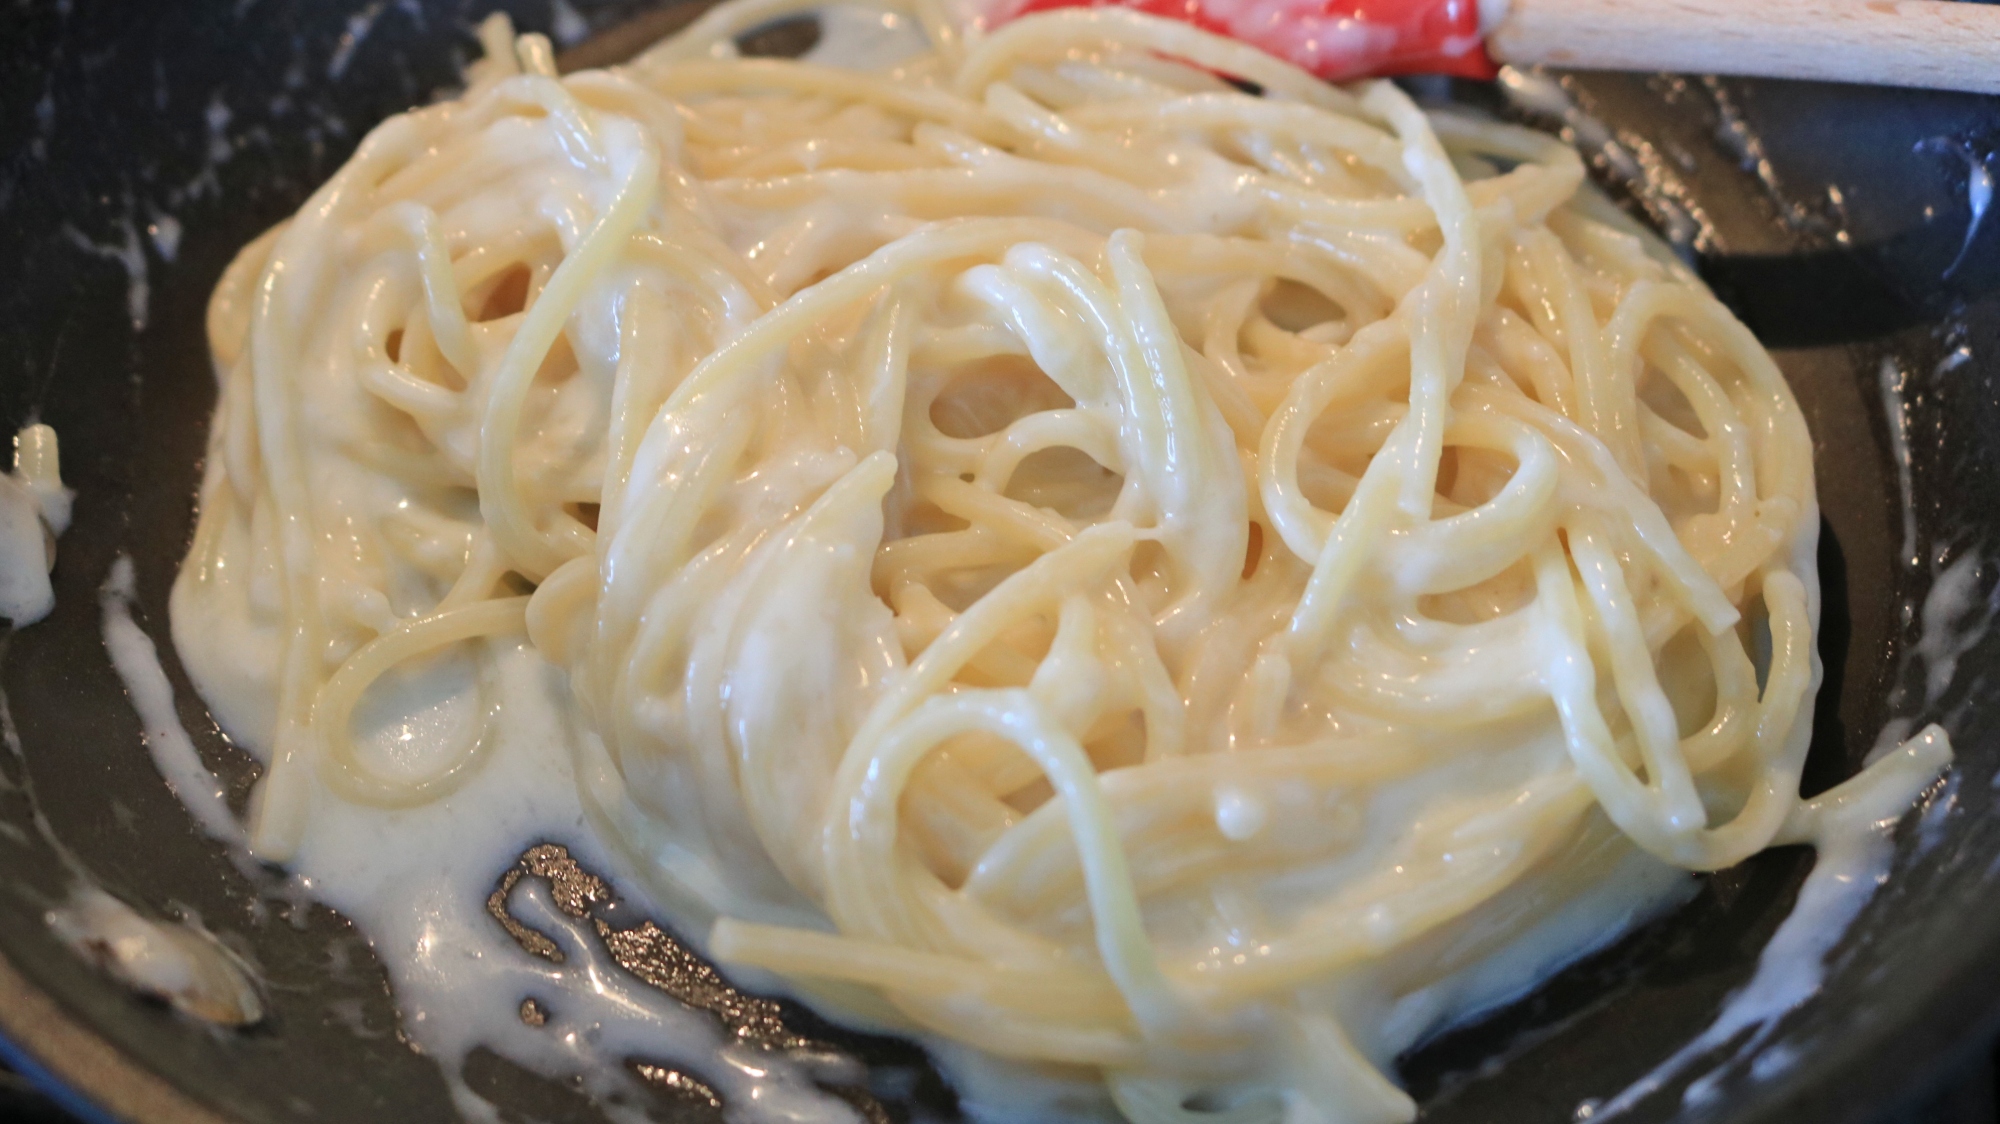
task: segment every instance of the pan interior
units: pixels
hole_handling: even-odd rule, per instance
[[[17,283],[0,293],[0,398],[9,427],[35,415],[61,432],[77,521],[62,543],[54,616],[4,641],[7,753],[0,769],[0,953],[74,1021],[229,1120],[455,1118],[438,1070],[402,1042],[382,967],[360,933],[323,907],[267,897],[269,873],[240,869],[195,827],[154,770],[101,640],[98,589],[121,554],[134,560],[138,622],[157,640],[186,726],[240,810],[254,772],[205,715],[166,643],[165,594],[186,544],[213,392],[201,322],[207,294],[235,249],[294,210],[377,120],[450,87],[472,47],[455,5],[261,0],[185,14],[134,1],[0,14],[0,36],[28,61],[0,82],[0,260],[19,262]],[[1628,1114],[1632,1120],[1675,1118],[1690,1079],[1720,1071],[1714,1119],[1851,1119],[1888,1091],[1856,1094],[1856,1072],[1919,1078],[1987,1009],[1991,994],[1966,982],[2000,941],[2000,912],[1986,906],[2000,841],[1990,815],[1995,764],[1983,699],[2000,644],[1982,631],[2000,575],[2000,400],[1991,389],[2000,307],[1991,294],[2000,255],[1968,199],[2000,119],[1986,99],[1826,86],[1588,75],[1570,79],[1570,96],[1659,174],[1632,180],[1605,162],[1606,183],[1657,222],[1667,201],[1702,215],[1698,266],[1776,352],[1814,432],[1823,515],[1823,687],[1807,791],[1846,777],[1892,719],[1945,720],[1961,750],[1956,779],[1901,839],[1895,875],[1833,954],[1823,995],[1772,1032],[1751,1059],[1725,1049]],[[1791,848],[1712,877],[1694,903],[1563,972],[1529,998],[1412,1051],[1400,1066],[1430,1121],[1582,1119],[1707,1026],[1787,910],[1812,858]],[[266,983],[272,1018],[245,1034],[203,1034],[76,960],[43,923],[81,875],[158,916],[195,915],[253,962]],[[951,1115],[953,1097],[914,1046],[844,1032],[787,1003],[775,1016],[796,1034],[831,1042],[867,1063],[870,1083],[854,1097],[890,1119]],[[467,1082],[530,1119],[593,1120],[603,1115],[582,1096],[486,1053],[468,1065]],[[514,11],[518,23],[569,37],[626,23],[644,4],[558,2]],[[1938,649],[1923,644],[1925,594],[1948,572],[1969,584],[1969,609],[1950,625],[1957,672],[1937,677]],[[664,1119],[717,1119],[714,1109],[660,1080],[653,1109]],[[11,1022],[7,1032],[33,1056],[52,1038]],[[71,1076],[103,1100],[117,1071]],[[695,13],[655,7],[648,35]]]

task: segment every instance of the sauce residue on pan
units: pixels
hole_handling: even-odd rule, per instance
[[[1582,106],[1565,80],[1540,67],[1504,66],[1497,80],[1498,88],[1516,113],[1553,126],[1563,139],[1579,150],[1603,176],[1624,190],[1643,207],[1669,243],[1683,252],[1714,249],[1717,237],[1714,225],[1668,157],[1642,136],[1614,128]]]
[[[514,878],[489,912],[466,908],[468,887],[491,883],[527,839],[561,839],[615,870],[616,856],[594,853],[574,799],[577,766],[525,748],[575,738],[557,707],[563,688],[531,651],[519,648],[497,657],[512,715],[533,714],[524,731],[503,733],[485,775],[437,806],[403,810],[343,809],[355,822],[331,824],[301,846],[296,882],[357,920],[391,966],[409,1030],[445,1067],[463,1112],[486,1119],[498,1111],[465,1088],[454,1064],[476,1046],[492,1046],[548,1075],[576,1077],[621,1120],[633,1078],[725,1105],[754,1120],[843,1120],[853,1111],[826,1088],[857,1080],[851,1066],[803,1041],[746,1041],[724,1011],[692,1009],[649,988],[604,947],[617,930],[571,908],[548,876]],[[1824,955],[1884,875],[1889,853],[1882,817],[1900,812],[1823,798],[1808,826],[1822,853],[1794,911],[1761,959],[1757,975],[1709,1031],[1682,1052],[1692,1058],[1753,1025],[1761,1034],[1818,987]],[[132,570],[123,558],[102,591],[105,642],[143,720],[153,761],[211,836],[234,843],[242,832],[173,712],[172,693],[152,642],[131,618]],[[95,890],[78,894],[85,905],[49,915],[58,933],[84,913],[102,914],[111,933],[158,925],[132,914],[129,921],[97,899],[128,907]],[[1233,793],[1215,809],[1226,833],[1248,837],[1261,828],[1262,808]],[[831,56],[876,49],[838,19],[822,20],[822,52]],[[1928,730],[1902,749],[1914,771],[1935,760]],[[170,966],[148,984],[119,972],[143,989],[173,997],[160,983],[181,980]],[[631,1063],[634,1056],[670,1053],[672,1067]],[[1687,1091],[1692,1103],[1706,1078]],[[524,960],[509,941],[534,954]]]
[[[57,433],[48,425],[36,423],[23,427],[16,436],[13,472],[0,475],[0,615],[20,628],[43,619],[54,607],[54,595],[49,576],[55,562],[55,540],[68,528],[73,494],[61,482]]]
[[[244,832],[227,805],[223,784],[206,767],[176,713],[173,689],[159,661],[155,644],[133,619],[131,608],[135,593],[134,569],[130,558],[122,555],[117,558],[100,590],[103,640],[113,666],[141,720],[144,741],[158,772],[205,832],[224,843],[242,844]]]
[[[560,673],[523,644],[494,657],[508,711],[479,773],[444,801],[405,810],[328,802],[301,847],[286,890],[326,903],[354,922],[389,971],[404,1033],[441,1067],[458,1109],[473,1120],[498,1121],[499,1111],[468,1084],[463,1063],[482,1046],[551,1080],[578,1081],[615,1122],[644,1122],[649,1087],[672,1099],[721,1100],[744,1124],[839,1124],[860,1119],[848,1101],[833,1091],[864,1079],[850,1060],[795,1035],[745,1034],[717,1003],[704,1010],[683,1000],[727,985],[642,972],[643,952],[672,938],[648,922],[618,928],[594,915],[609,893],[576,862],[601,870],[619,869],[585,826],[571,756],[559,750],[576,736]],[[229,844],[240,867],[248,861],[241,828],[174,715],[171,689],[156,647],[131,618],[132,564],[121,557],[106,582],[102,598],[106,644],[142,718],[155,765],[209,834]],[[402,715],[453,684],[451,667],[405,680],[381,710]],[[371,736],[390,741],[404,733],[400,724],[383,724]]]
[[[95,885],[78,883],[65,903],[47,912],[46,921],[52,931],[80,955],[139,992],[162,1000],[189,1016],[220,1026],[246,1026],[262,1021],[266,1010],[249,965],[191,917],[172,923],[152,920]]]
[[[1893,804],[1841,786],[1809,802],[1816,859],[1792,909],[1763,949],[1751,980],[1730,995],[1711,1025],[1655,1068],[1609,1100],[1579,1112],[1578,1119],[1602,1120],[1631,1109],[1727,1046],[1730,1054],[1691,1081],[1681,1097],[1691,1110],[1711,1104],[1720,1097],[1722,1084],[1747,1059],[1753,1079],[1768,1079],[1791,1064],[1793,1054],[1783,1042],[1766,1049],[1781,1027],[1783,1018],[1817,994],[1825,978],[1829,954],[1890,873],[1895,827],[1909,807],[1906,799]],[[1932,724],[1894,750],[1889,765],[1906,775],[1915,789],[1930,783],[1949,754],[1942,729]]]

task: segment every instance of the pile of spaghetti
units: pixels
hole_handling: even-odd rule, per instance
[[[1815,486],[1805,421],[1765,350],[1680,265],[1590,192],[1577,156],[1545,135],[1417,107],[1391,83],[1331,87],[1243,45],[1126,11],[1048,13],[975,35],[915,8],[930,47],[880,71],[733,55],[731,37],[800,5],[736,0],[623,69],[557,77],[547,41],[494,26],[465,96],[389,120],[295,218],[246,250],[216,293],[209,329],[223,388],[195,545],[175,595],[181,649],[201,681],[205,601],[237,597],[258,625],[270,678],[217,710],[269,759],[250,829],[258,853],[281,862],[326,800],[405,806],[443,799],[483,765],[483,735],[384,749],[351,729],[370,684],[404,666],[459,658],[484,723],[507,721],[481,647],[528,642],[568,677],[583,797],[593,824],[721,963],[773,971],[828,1010],[1102,1089],[1131,1120],[1403,1121],[1415,1107],[1383,1072],[1412,1040],[1605,940],[1707,871],[1812,831],[1797,794],[1816,684]]]

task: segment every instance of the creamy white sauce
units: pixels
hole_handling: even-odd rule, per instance
[[[124,270],[127,280],[127,313],[134,331],[143,330],[148,321],[150,297],[148,262],[136,228],[129,214],[118,220],[117,229],[120,236],[116,242],[97,242],[70,225],[64,228],[72,244],[90,254],[116,263]]]
[[[1215,818],[1218,828],[1227,839],[1239,842],[1254,838],[1264,829],[1269,817],[1268,809],[1258,796],[1234,786],[1219,789],[1216,797]]]
[[[486,910],[486,898],[527,845],[557,841],[600,872],[616,869],[585,826],[567,747],[575,736],[561,675],[524,646],[514,646],[494,660],[508,711],[483,767],[462,789],[436,804],[404,810],[368,808],[333,799],[321,799],[293,868],[295,884],[354,921],[389,970],[406,1034],[444,1069],[460,1111],[477,1120],[498,1120],[497,1110],[466,1086],[459,1073],[466,1055],[481,1045],[548,1077],[577,1077],[600,1099],[634,1090],[623,1063],[634,1056],[688,1071],[721,1094],[735,1121],[847,1121],[852,1110],[811,1085],[825,1059],[784,1055],[729,1041],[721,1024],[637,980],[611,960],[594,933],[550,905],[539,883],[523,879],[510,900],[514,917],[558,943],[566,959],[559,965],[525,953]],[[548,1014],[541,1027],[522,1021],[521,1004],[532,997]],[[607,1105],[616,1120],[643,1120],[638,1109]]]
[[[1909,446],[1909,412],[1905,397],[1908,375],[1892,355],[1882,360],[1878,370],[1878,384],[1881,403],[1888,426],[1891,459],[1896,468],[1899,503],[1903,536],[1898,558],[1906,568],[1915,568],[1921,561],[1917,554],[1917,536],[1913,486],[1913,468]]]
[[[242,844],[244,832],[227,805],[223,784],[204,766],[190,737],[178,719],[172,686],[160,664],[155,644],[132,618],[131,607],[135,594],[134,570],[130,558],[122,555],[117,558],[99,592],[104,645],[142,723],[143,738],[157,771],[206,833],[225,843]]]
[[[1914,726],[1914,715],[1934,714],[1955,680],[1959,660],[1985,639],[2000,615],[2000,584],[1981,587],[1982,555],[1967,551],[1937,574],[1915,614],[1920,629],[1916,640],[1900,657],[1895,677],[1907,685],[1921,672],[1921,697],[1905,701],[1906,714],[1888,721],[1867,759],[1870,763],[1894,751]],[[1961,773],[1954,768],[1926,802],[1918,822],[1917,855],[1927,853],[1942,841],[1950,820],[1957,812]],[[1947,728],[1955,724],[1958,711],[1942,718]]]
[[[1626,856],[1603,883],[1567,902],[1524,935],[1477,966],[1441,984],[1405,997],[1390,1015],[1391,1020],[1409,1019],[1432,1035],[1465,1024],[1526,997],[1563,968],[1617,942],[1641,924],[1662,916],[1692,899],[1700,888],[1700,882],[1686,872],[1638,852]]]
[[[1981,555],[1968,551],[1938,574],[1926,594],[1919,613],[1920,632],[1912,654],[1922,663],[1924,674],[1924,710],[1936,705],[1953,681],[1960,658],[1983,639],[1997,611],[1990,593],[1980,590]]]
[[[153,921],[93,884],[78,883],[64,903],[45,914],[49,929],[80,955],[139,992],[164,1000],[181,1012],[215,1025],[238,1026],[261,1022],[265,1008],[250,966],[190,916],[178,922]]]
[[[1726,1058],[1687,1086],[1682,1103],[1696,1109],[1719,1098],[1723,1081],[1746,1065],[1753,1080],[1767,1080],[1787,1069],[1799,1059],[1797,1044],[1773,1041],[1783,1017],[1816,995],[1824,979],[1828,955],[1889,874],[1895,826],[1910,806],[1893,785],[1887,793],[1828,814],[1815,842],[1816,860],[1790,914],[1767,944],[1751,981],[1731,995],[1710,1027],[1612,1100],[1579,1105],[1577,1119],[1599,1119],[1628,1109],[1659,1092],[1713,1053],[1747,1033]],[[1911,737],[1917,718],[1934,712],[1954,682],[1959,659],[1983,640],[2000,614],[2000,586],[1981,587],[1982,555],[1969,550],[1939,571],[1914,615],[1919,628],[1917,639],[1899,660],[1895,678],[1906,681],[1921,673],[1921,692],[1902,705],[1906,713],[1888,721],[1864,762],[1869,766],[1932,749],[1946,734],[1932,725]],[[1920,565],[1911,499],[1911,474],[1902,373],[1893,360],[1885,360],[1879,373],[1890,428],[1892,457],[1898,465],[1905,533],[1902,557],[1909,567]],[[1961,773],[1954,767],[1940,779],[1922,768],[1908,768],[1901,792],[1908,798],[1929,787],[1915,825],[1918,856],[1939,845],[1957,808]],[[1940,372],[1957,367],[1970,352],[1960,347],[1939,366]]]
[[[618,890],[658,917],[667,915],[642,897],[645,881],[602,847],[580,808],[578,770],[592,770],[591,756],[571,757],[581,737],[560,673],[523,644],[501,652],[495,661],[507,715],[487,761],[462,790],[435,804],[406,810],[374,809],[330,798],[319,800],[293,868],[292,886],[352,919],[390,972],[404,1032],[441,1065],[460,1111],[475,1120],[498,1120],[497,1112],[464,1082],[459,1069],[472,1050],[484,1046],[544,1076],[578,1078],[599,1101],[635,1093],[634,1079],[622,1063],[637,1056],[669,1065],[714,1089],[733,1121],[838,1124],[857,1119],[849,1105],[816,1088],[813,1082],[860,1083],[841,1060],[808,1052],[778,1054],[731,1040],[717,1021],[640,982],[616,963],[588,927],[553,907],[542,884],[523,878],[509,897],[511,915],[563,949],[563,964],[524,953],[487,911],[485,898],[527,845],[547,840],[568,847],[586,867],[613,873]],[[1609,876],[1476,965],[1381,1011],[1378,1062],[1388,1066],[1403,1043],[1445,1029],[1520,998],[1561,968],[1687,900],[1699,884],[1685,872],[1634,852]],[[1103,1119],[1111,1110],[1095,1083],[1072,1082],[925,1036],[923,1043],[952,1079],[965,1111],[975,1120]],[[1270,809],[1251,792],[1223,789],[1215,813],[1249,838],[1266,828]],[[220,629],[223,650],[251,651],[228,642],[242,625],[223,616],[205,622]],[[638,1110],[606,1102],[607,1113],[622,1124],[646,1119]],[[540,1026],[522,1020],[523,1004],[531,999],[545,1016]],[[426,694],[422,685],[404,688],[405,699]],[[359,1023],[359,1013],[334,1016]]]
[[[1681,1101],[1689,1110],[1714,1103],[1724,1082],[1746,1058],[1755,1078],[1773,1077],[1797,1058],[1793,1048],[1763,1049],[1780,1028],[1783,1018],[1818,993],[1825,976],[1828,955],[1889,874],[1895,828],[1916,795],[1936,778],[1933,754],[1943,745],[1943,732],[1931,726],[1895,752],[1902,759],[1891,763],[1902,783],[1860,790],[1858,798],[1842,801],[1839,789],[1813,802],[1825,808],[1813,833],[1816,859],[1790,913],[1765,946],[1750,982],[1731,994],[1710,1026],[1637,1082],[1577,1118],[1599,1120],[1635,1107],[1720,1049],[1748,1033],[1726,1059],[1687,1085]]]
[[[540,883],[523,879],[510,896],[513,915],[563,951],[560,964],[524,952],[486,910],[487,895],[526,845],[560,842],[631,894],[645,882],[602,846],[585,820],[583,799],[603,788],[561,675],[525,646],[507,645],[490,658],[491,698],[504,700],[505,721],[485,721],[475,670],[449,662],[384,683],[358,711],[356,735],[362,751],[389,769],[423,772],[422,748],[489,734],[482,762],[462,789],[433,803],[403,810],[355,805],[309,779],[311,812],[291,864],[294,886],[352,918],[388,967],[408,1036],[441,1064],[461,1111],[480,1121],[499,1117],[460,1077],[470,1051],[484,1046],[547,1076],[577,1079],[616,1119],[639,1119],[638,1110],[614,1101],[634,1088],[624,1063],[635,1056],[669,1063],[714,1090],[737,1122],[851,1120],[848,1105],[814,1086],[858,1077],[837,1062],[806,1052],[779,1053],[736,1042],[715,1019],[677,1003],[614,964],[591,929],[553,906]],[[1411,1039],[1520,995],[1564,964],[1686,897],[1693,879],[1656,860],[1636,855],[1520,937],[1437,986],[1399,998],[1363,1046],[1380,1063]],[[1880,878],[1882,814],[1825,832],[1820,863],[1765,962],[1783,951],[1812,962],[1764,969],[1725,1012],[1723,1022],[1764,1027],[1817,987],[1821,958]],[[156,764],[213,835],[234,841],[241,831],[173,714],[172,693],[151,642],[130,618],[131,570],[127,562],[104,587],[105,640],[143,718]],[[176,626],[191,673],[234,734],[254,748],[267,725],[231,717],[258,712],[231,702],[268,693],[268,640],[249,624],[244,579],[227,577]],[[934,1044],[972,1109],[1021,1118],[1023,1104],[1055,1109],[1078,1094],[1073,1083],[1025,1076],[1008,1066],[951,1064],[960,1049]],[[876,66],[913,26],[899,17],[834,8],[824,15],[817,60]],[[1230,787],[1217,793],[1212,815],[1223,836],[1241,842],[1270,831],[1281,806],[1257,793]],[[1618,149],[1603,155],[1620,174],[1647,176],[1648,165],[1595,120],[1580,114],[1565,127]]]
[[[19,629],[42,619],[54,608],[54,592],[49,578],[55,562],[55,540],[68,527],[73,496],[61,482],[57,434],[50,426],[30,423],[16,435],[13,472],[0,476],[0,614]]]
[[[816,10],[820,32],[819,41],[801,57],[808,62],[861,70],[887,69],[923,52],[929,45],[917,21],[899,13],[837,4]]]
[[[1904,569],[1915,570],[1924,563],[1919,552],[1914,489],[1914,464],[1911,450],[1912,396],[1919,388],[1914,384],[1918,373],[1904,368],[1895,356],[1885,356],[1878,366],[1877,379],[1879,398],[1888,429],[1891,459],[1896,469],[1898,505],[1903,535],[1898,557]],[[1938,361],[1931,373],[1932,379],[1957,370],[1973,359],[1970,344],[1960,342]],[[1948,334],[1946,342],[1950,343],[1955,336]],[[1962,326],[1952,331],[1962,334]]]
[[[1899,702],[1903,713],[1886,723],[1867,759],[1870,763],[1893,751],[1909,734],[1919,716],[1933,713],[1953,683],[1959,659],[1983,640],[2000,616],[2000,583],[1982,588],[1979,581],[1983,556],[1969,550],[1938,572],[1920,605],[1905,608],[1905,623],[1913,616],[1920,629],[1915,641],[1899,658],[1896,674],[1898,683],[1906,683],[1921,672],[1921,696]]]
[[[777,1052],[735,1040],[717,1019],[683,1005],[619,967],[590,928],[552,907],[541,883],[523,879],[508,900],[513,917],[556,942],[565,959],[556,964],[526,953],[487,911],[487,897],[527,845],[558,841],[596,870],[618,869],[585,826],[567,747],[576,736],[560,674],[526,647],[514,646],[493,661],[508,713],[476,777],[444,801],[408,810],[367,808],[331,798],[321,800],[284,891],[328,904],[352,920],[390,971],[405,1034],[442,1067],[459,1110],[475,1121],[498,1121],[501,1115],[462,1080],[462,1062],[483,1046],[550,1078],[578,1080],[620,1124],[648,1119],[631,1101],[642,1092],[624,1063],[635,1058],[690,1074],[725,1100],[730,1121],[746,1124],[838,1124],[855,1119],[852,1108],[813,1083],[860,1081],[846,1062],[808,1050]],[[155,765],[205,829],[242,856],[242,831],[174,713],[172,691],[151,641],[131,618],[132,568],[120,557],[102,591],[106,647],[140,714]],[[101,891],[85,888],[48,920],[57,933],[133,987],[183,1005],[186,980],[211,988],[216,972],[179,928],[146,921]],[[442,683],[471,693],[448,666],[396,688],[385,708],[442,692]],[[255,655],[241,622],[222,616],[204,622],[222,630],[222,648],[243,653],[242,675]],[[523,1002],[533,999],[545,1016],[540,1026],[523,1021]],[[360,1012],[332,1010],[334,1017],[359,1025]]]

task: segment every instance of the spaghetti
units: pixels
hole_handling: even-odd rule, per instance
[[[244,251],[216,291],[208,327],[222,388],[195,541],[174,593],[176,642],[226,728],[267,757],[250,827],[254,850],[282,863],[325,801],[425,805],[464,783],[508,709],[487,648],[524,637],[569,678],[580,783],[592,824],[723,963],[774,971],[833,1012],[1095,1084],[1133,1121],[1407,1121],[1415,1107],[1385,1071],[1409,1042],[1609,936],[1550,920],[1617,905],[1619,924],[1774,842],[1814,840],[1826,805],[1797,797],[1817,680],[1817,511],[1805,421],[1769,355],[1681,265],[1591,192],[1576,154],[1542,134],[1418,107],[1387,82],[1334,88],[1240,43],[1123,10],[1047,12],[974,36],[916,0],[929,51],[882,71],[732,56],[732,36],[809,4],[734,0],[623,69],[557,77],[547,41],[493,23],[464,96],[386,121],[293,219]],[[354,716],[380,679],[452,667],[476,718],[392,752],[356,736]],[[1935,738],[1843,789],[1903,806],[1947,752]],[[219,617],[251,622],[257,658],[221,650]]]

